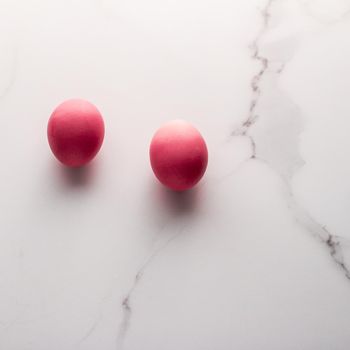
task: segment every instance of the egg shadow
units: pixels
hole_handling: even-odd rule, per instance
[[[78,167],[68,167],[55,161],[53,172],[56,174],[56,179],[62,190],[86,189],[92,186],[96,178],[97,172],[97,167],[95,159],[94,161],[84,166]]]
[[[158,182],[152,180],[151,189],[151,196],[154,198],[152,211],[154,215],[161,217],[176,220],[183,218],[191,219],[198,215],[200,211],[204,189],[203,186],[195,186],[194,188],[184,191],[174,191],[165,187]]]

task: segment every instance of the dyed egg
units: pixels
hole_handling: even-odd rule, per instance
[[[79,99],[71,99],[60,104],[52,113],[48,122],[47,133],[48,141],[51,149],[56,158],[65,165],[71,167],[77,167],[85,165],[95,157],[102,145],[104,137],[104,121],[99,111],[94,105],[87,101]]]
[[[208,153],[205,141],[197,129],[188,122],[181,120],[174,120],[162,126],[154,135],[150,147],[150,158],[151,166],[155,175],[162,184],[176,191],[181,191],[189,189],[196,185],[205,173],[208,161]]]

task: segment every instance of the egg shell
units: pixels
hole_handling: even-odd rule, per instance
[[[151,166],[155,175],[162,184],[176,191],[181,191],[189,189],[196,185],[205,173],[208,161],[208,152],[206,144],[203,137],[195,127],[186,121],[180,120],[174,120],[162,126],[154,135],[150,145],[150,158]]]
[[[47,133],[48,141],[51,149],[56,158],[65,165],[71,167],[79,167],[88,163],[96,156],[102,145],[104,137],[104,122],[100,112],[93,104],[85,100],[79,99],[71,99],[60,104],[53,112],[50,117],[48,122]]]

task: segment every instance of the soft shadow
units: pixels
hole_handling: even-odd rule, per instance
[[[70,186],[76,187],[87,186],[92,180],[92,169],[91,165],[87,165],[82,167],[76,168],[71,168],[63,166],[61,168],[62,176],[66,184]]]
[[[179,192],[173,191],[165,187],[158,182],[154,181],[152,185],[153,198],[155,199],[156,210],[159,210],[160,213],[165,214],[173,218],[186,216],[187,217],[195,216],[198,213],[201,206],[201,199],[203,192],[204,188],[201,186],[197,186],[189,190]]]
[[[57,162],[56,161],[54,165],[55,169],[53,169],[57,175],[59,184],[64,188],[70,190],[75,188],[77,189],[90,187],[93,183],[96,176],[96,162],[95,160],[90,163],[84,166],[75,168],[71,168]]]

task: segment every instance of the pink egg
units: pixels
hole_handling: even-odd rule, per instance
[[[58,160],[67,166],[72,167],[77,167],[85,165],[93,159],[98,152],[102,145],[104,137],[104,124],[103,119],[99,111],[94,105],[87,101],[79,99],[72,99],[64,102],[57,107],[53,112],[48,122],[47,133],[49,144],[52,151]]]
[[[204,174],[208,163],[208,153],[205,141],[197,129],[186,121],[178,120],[174,120],[162,126],[154,135],[150,147],[150,162],[155,175],[162,184],[176,191],[182,191],[191,188],[197,184]]]

